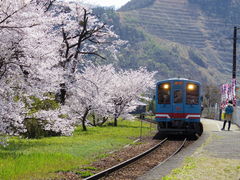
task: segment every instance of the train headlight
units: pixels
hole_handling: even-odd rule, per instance
[[[165,89],[169,89],[169,84],[164,84],[163,87]]]
[[[188,84],[187,89],[190,90],[194,90],[195,89],[195,85],[193,84]]]

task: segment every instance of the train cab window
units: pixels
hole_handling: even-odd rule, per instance
[[[163,83],[165,84],[160,84],[158,87],[158,104],[170,104],[170,96],[171,88],[170,83]]]
[[[194,104],[197,105],[195,104],[199,104],[199,86],[195,84],[191,83],[188,83],[186,87],[186,104],[192,104],[190,105]]]
[[[174,103],[179,104],[177,103],[182,103],[182,91],[180,90],[175,90],[174,93]]]

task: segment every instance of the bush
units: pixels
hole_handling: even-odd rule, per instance
[[[23,99],[24,104],[25,102],[25,106],[28,110],[27,114],[27,118],[24,119],[24,125],[26,129],[27,130],[23,133],[19,133],[25,137],[30,138],[38,138],[52,136],[58,136],[62,134],[60,132],[56,132],[44,129],[45,125],[47,125],[48,121],[43,119],[37,118],[35,117],[36,113],[43,111],[49,111],[58,109],[61,105],[56,101],[55,100],[55,94],[51,93],[45,93],[44,96],[48,98],[41,100],[41,99],[34,96],[27,97],[30,99],[24,98]],[[17,101],[21,98],[15,97]]]
[[[53,136],[60,136],[61,134],[60,132],[48,131],[44,130],[44,126],[47,122],[44,120],[39,119],[35,118],[25,118],[24,123],[24,124],[26,128],[26,132],[22,134],[24,137],[31,138],[39,138]]]

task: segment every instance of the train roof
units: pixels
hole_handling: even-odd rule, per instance
[[[163,80],[157,82],[157,83],[171,81],[186,81],[198,83],[200,84],[200,82],[195,80],[192,80],[184,78],[171,78]]]
[[[188,80],[190,79],[182,78],[170,78],[168,79],[165,80]]]

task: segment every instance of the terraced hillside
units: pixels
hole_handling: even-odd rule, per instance
[[[168,50],[175,57],[176,61],[171,63],[171,69],[173,65],[179,66],[175,72],[175,75],[192,77],[194,74],[198,76],[197,79],[201,80],[208,79],[213,82],[217,79],[221,83],[226,81],[231,77],[232,59],[232,41],[233,27],[237,24],[231,19],[223,18],[216,15],[211,16],[205,13],[197,3],[190,3],[189,0],[155,0],[155,2],[150,4],[148,7],[125,11],[123,6],[119,12],[122,23],[138,29],[152,37],[161,46]],[[162,74],[163,77],[174,76],[174,72]],[[181,58],[181,63],[186,64],[183,66],[176,63]],[[161,63],[166,63],[166,59],[158,62]],[[187,71],[186,69],[191,69]]]

